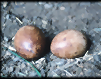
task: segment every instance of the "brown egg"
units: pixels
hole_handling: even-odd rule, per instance
[[[76,30],[68,29],[70,30],[66,30],[61,32],[53,38],[50,49],[51,49],[52,53],[58,57],[63,58],[74,58],[79,57],[85,54],[87,46],[87,40],[86,36],[85,36],[80,32]]]
[[[20,56],[26,59],[30,59],[39,57],[39,55],[40,57],[43,52],[45,47],[45,37],[43,33],[39,28],[34,26],[31,26],[27,25],[29,26],[24,26],[18,30],[15,36],[14,43],[15,48]]]

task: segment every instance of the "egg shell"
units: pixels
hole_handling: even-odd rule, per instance
[[[24,26],[18,30],[15,36],[14,43],[15,49],[16,49],[18,54],[22,57],[26,59],[31,59],[40,57],[42,55],[45,48],[45,37],[43,33],[38,27],[34,26],[27,25],[29,26]]]
[[[85,54],[87,47],[87,40],[86,36],[79,31],[70,29],[66,30],[65,30],[56,35],[53,39],[51,43],[51,44],[50,48],[53,54],[60,58],[74,58],[82,56]]]

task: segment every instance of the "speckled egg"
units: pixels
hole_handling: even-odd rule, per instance
[[[82,56],[85,54],[87,47],[87,40],[86,36],[79,31],[70,29],[66,30],[65,30],[56,35],[53,39],[51,43],[51,44],[50,48],[52,53],[58,57],[61,58],[74,58]]]

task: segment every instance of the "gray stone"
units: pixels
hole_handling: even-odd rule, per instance
[[[50,71],[52,71],[56,69],[57,69],[56,65],[53,63],[51,63]],[[54,65],[53,66],[53,64],[54,64]]]
[[[46,65],[46,59],[45,58],[41,58],[35,62],[36,67],[39,69],[41,69],[41,67],[45,67]]]
[[[52,54],[50,57],[51,60],[53,60],[57,58],[56,56]]]
[[[19,72],[18,73],[19,77],[26,77],[26,74]]]
[[[15,70],[14,72],[17,73],[20,71],[20,68],[16,66],[15,68],[14,66]]]
[[[24,64],[23,62],[20,66],[21,70],[23,68],[26,68],[25,62]]]
[[[9,73],[13,71],[13,67],[9,67],[11,68],[7,68],[9,69]]]
[[[85,76],[90,77],[95,77],[95,75],[96,75],[94,71],[90,69],[85,69],[83,70],[85,75]]]
[[[101,56],[97,55],[94,55],[93,57],[95,61],[101,61]]]
[[[62,73],[63,72],[59,69],[57,69],[53,71],[58,75],[61,75]]]
[[[97,27],[98,27],[98,25],[95,20],[93,20],[88,27],[88,30],[91,30]],[[97,30],[99,29],[95,29],[95,31],[99,31],[101,29]]]
[[[5,76],[8,72],[7,70],[3,70],[2,72]]]
[[[6,17],[6,19],[9,19],[9,14],[7,14]]]
[[[28,77],[37,77],[37,73],[34,71],[30,71],[28,75]]]
[[[6,37],[4,37],[4,40],[7,42],[9,39]]]
[[[100,71],[96,73],[97,78],[98,77],[101,77],[101,69]]]
[[[86,8],[89,13],[94,15],[98,12],[100,11],[101,6],[97,4],[91,4],[93,5],[89,5],[91,6]]]
[[[11,60],[7,60],[7,62],[6,62],[8,66],[14,66],[14,62]]]
[[[99,33],[101,30],[101,28],[94,28],[93,30],[97,33]]]
[[[7,50],[5,55],[7,56],[12,54],[8,51]]]
[[[47,77],[59,77],[59,75],[58,75],[53,71],[49,71],[47,75]]]
[[[87,23],[87,18],[83,18],[82,20],[86,25]]]
[[[40,5],[45,4],[44,2],[39,2]]]
[[[47,9],[52,8],[52,4],[46,4],[44,5],[45,9]]]
[[[76,73],[73,73],[74,75],[79,76],[79,75],[82,71],[82,68],[78,67],[76,68],[72,71]]]
[[[2,50],[1,53],[1,57],[5,56],[5,51]]]
[[[65,59],[61,59],[57,58],[58,59],[52,60],[57,64],[55,65],[61,66],[65,64],[66,64],[67,61]]]
[[[3,2],[3,7],[5,8],[7,6],[8,2]]]
[[[17,57],[12,60],[15,62],[19,60],[19,57]]]
[[[66,74],[66,73],[67,72],[63,71],[62,70],[61,77],[67,77]]]
[[[90,6],[90,2],[80,2],[80,6]]]
[[[43,69],[42,68],[40,72],[42,77],[45,77],[45,70]]]
[[[4,31],[4,35],[9,38],[15,37],[14,36],[18,30],[19,28],[19,27],[16,23],[8,22],[10,23],[6,23],[6,27],[7,26]]]

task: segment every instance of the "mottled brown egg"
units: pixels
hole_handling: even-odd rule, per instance
[[[58,57],[63,58],[74,58],[79,57],[85,54],[87,46],[87,40],[86,36],[79,31],[70,29],[68,30],[66,30],[61,32],[54,37],[51,43],[50,50],[51,48],[52,53]]]
[[[18,30],[15,36],[14,43],[15,48],[20,56],[26,59],[30,59],[39,57],[39,55],[40,57],[43,52],[45,47],[45,37],[43,33],[39,28],[34,26],[31,26],[27,25],[29,26],[24,26]]]

